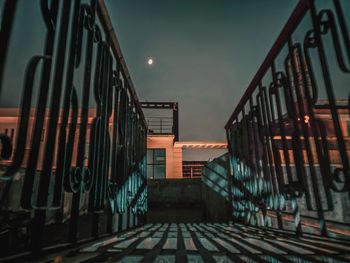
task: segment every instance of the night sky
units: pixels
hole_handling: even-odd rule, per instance
[[[148,101],[174,101],[179,103],[180,123],[180,139],[185,141],[194,140],[222,141],[226,140],[224,126],[247,87],[297,4],[298,0],[138,0],[105,0],[111,18],[127,64],[140,99]],[[18,107],[21,100],[25,70],[29,60],[35,55],[40,55],[43,51],[46,30],[40,9],[39,0],[21,0],[18,5],[4,75],[3,88],[0,100],[0,107]],[[337,98],[343,99],[348,97],[350,75],[340,73],[333,51],[331,51],[329,63],[333,81]],[[311,29],[311,22],[307,19],[299,25],[295,34],[298,41],[303,41],[306,30]],[[82,67],[75,72],[74,83],[79,95],[81,94],[83,74]],[[319,81],[319,98],[326,98],[323,82]],[[36,105],[38,77],[33,93],[33,106]],[[342,0],[343,10],[350,10],[350,1]],[[322,80],[321,70],[315,70],[316,80]],[[146,63],[150,56],[156,61],[151,67]],[[334,50],[328,38],[324,41],[328,49]],[[317,5],[323,5],[329,1],[318,0]],[[279,57],[286,58],[282,51]],[[318,60],[314,51],[314,61]],[[0,0],[1,7],[5,0]],[[350,25],[349,16],[346,22]],[[91,0],[83,0],[84,4]],[[92,94],[89,98],[93,101]],[[90,106],[95,107],[93,102]]]
[[[180,115],[180,140],[225,140],[225,133],[224,126],[237,103],[280,32],[297,3],[297,0],[222,0],[218,1],[210,0],[134,0],[130,1],[122,0],[105,0],[107,5],[115,30],[140,99],[150,101],[179,101]],[[151,67],[146,64],[149,56],[154,57],[156,63]]]

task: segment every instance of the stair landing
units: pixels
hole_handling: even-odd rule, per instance
[[[331,238],[326,238],[313,235],[306,235],[302,237],[298,237],[289,232],[285,231],[258,228],[239,224],[225,223],[157,223],[143,226],[101,241],[86,245],[78,250],[57,256],[62,259],[61,262],[123,262],[127,263],[140,262],[229,262],[350,262],[350,241]]]

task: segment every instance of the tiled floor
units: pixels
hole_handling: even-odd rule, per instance
[[[150,224],[82,248],[77,254],[64,257],[64,262],[123,262],[127,263],[146,262],[252,262],[350,262],[350,241],[312,236],[305,236],[300,238],[283,231],[268,230],[236,224],[195,224]]]

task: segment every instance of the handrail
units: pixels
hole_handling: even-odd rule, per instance
[[[304,0],[300,0],[286,23],[277,39],[253,78],[241,99],[238,103],[226,124],[224,129],[229,129],[232,123],[244,105],[248,100],[250,95],[259,84],[262,78],[267,71],[273,61],[287,42],[290,36],[294,31],[309,9],[309,0]],[[315,0],[310,0],[312,2]]]
[[[336,196],[350,192],[350,148],[347,125],[350,94],[346,94],[344,98],[340,98],[344,92],[344,84],[334,80],[350,76],[350,43],[348,19],[349,14],[345,8],[344,1],[338,0],[317,1],[311,0],[300,0],[233,112],[225,126],[233,174],[232,178],[234,205],[234,218],[250,224],[251,219],[260,213],[264,216],[258,220],[260,224],[266,226],[271,218],[267,215],[267,211],[274,211],[277,220],[272,227],[284,228],[282,212],[289,211],[294,216],[295,230],[298,235],[303,233],[301,217],[311,211],[317,213],[320,235],[328,236],[327,226],[330,219],[325,212],[346,209],[347,203],[335,201]],[[348,218],[334,216],[340,222],[349,222]]]
[[[121,48],[112,24],[107,8],[105,4],[104,0],[98,0],[98,4],[97,13],[100,19],[102,25],[106,33],[108,31],[111,42],[111,47],[112,51],[121,64],[121,68],[124,76],[128,83],[126,86],[131,94],[132,94],[132,98],[136,108],[143,121],[143,123],[147,128],[147,123],[139,100],[130,74],[124,58],[122,54]]]

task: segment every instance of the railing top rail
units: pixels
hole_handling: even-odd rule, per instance
[[[107,8],[105,4],[104,0],[98,0],[98,4],[97,13],[103,27],[105,31],[109,35],[111,43],[111,47],[112,51],[118,60],[121,66],[121,70],[128,83],[127,87],[129,91],[132,95],[132,99],[135,106],[139,114],[142,119],[144,125],[147,127],[147,123],[144,114],[142,110],[141,105],[136,92],[127,66],[124,58],[122,54],[121,48],[112,24]]]
[[[300,0],[282,30],[277,39],[253,78],[241,99],[235,108],[225,126],[225,129],[229,129],[234,120],[244,106],[255,89],[257,87],[273,61],[277,56],[284,46],[288,41],[291,35],[299,24],[309,9],[310,4],[315,0]]]
[[[171,109],[175,110],[178,106],[178,103],[176,102],[152,102],[145,101],[141,102],[141,107],[147,109]]]

